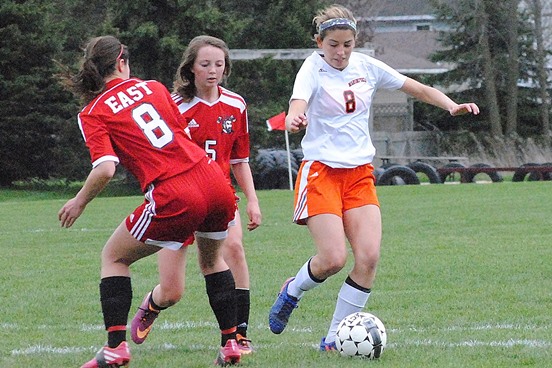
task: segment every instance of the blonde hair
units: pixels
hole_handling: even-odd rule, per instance
[[[357,33],[356,26],[356,20],[354,17],[352,12],[344,6],[336,4],[334,4],[324,9],[318,11],[316,15],[313,19],[313,24],[316,28],[316,33],[314,37],[315,42],[317,38],[324,39],[326,35],[329,30],[338,29],[349,29],[353,31],[356,37]],[[328,21],[333,19],[342,19],[350,21],[353,26],[344,24],[337,24],[328,28],[321,30],[321,24]]]

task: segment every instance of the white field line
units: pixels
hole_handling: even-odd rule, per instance
[[[552,328],[552,325],[507,324],[479,324],[468,326],[451,326],[440,328],[435,328],[427,327],[423,328],[412,326],[401,328],[387,328],[388,332],[394,334],[399,334],[411,332],[419,333],[437,331],[475,331],[498,330],[511,330],[534,331],[548,330]],[[210,328],[217,328],[216,322],[199,321],[188,321],[174,322],[160,321],[155,325],[155,329],[172,331],[187,330],[209,327]],[[80,331],[84,332],[99,331],[103,331],[105,326],[98,324],[81,324]],[[42,329],[46,330],[65,329],[70,329],[75,328],[71,325],[58,325],[54,326],[44,325],[32,326],[32,329]],[[25,330],[26,328],[15,323],[5,323],[0,323],[0,329],[5,330]],[[296,333],[313,333],[312,327],[297,327],[289,326],[288,331]],[[266,330],[266,325],[260,324],[256,326],[250,326],[250,328],[258,330]]]
[[[509,348],[517,346],[540,349],[548,349],[552,347],[552,342],[548,341],[522,339],[524,340],[488,341],[472,340],[457,342],[452,342],[429,340],[413,340],[402,343],[391,343],[386,347],[389,349],[413,346],[444,348],[498,347],[505,347]],[[93,352],[97,351],[98,346],[83,347],[75,346],[71,347],[67,346],[61,347],[56,347],[49,345],[42,345],[40,344],[21,349],[14,349],[10,352],[12,356],[21,356],[42,355],[46,354],[55,355],[63,355],[79,353],[88,351]],[[178,345],[166,343],[159,345],[150,345],[138,348],[141,350],[159,351],[160,350],[166,351],[178,349]],[[186,350],[198,351],[207,350],[216,350],[217,346],[210,346],[198,344],[186,345]],[[270,349],[283,344],[257,344],[258,349]],[[318,344],[314,345],[305,343],[304,346],[309,346],[317,350],[319,349]]]
[[[29,228],[31,229],[15,230],[6,230],[0,231],[0,235],[6,235],[26,233],[31,234],[54,233],[58,233],[65,230],[59,228]],[[70,231],[79,231],[85,233],[103,233],[107,232],[109,233],[113,232],[114,228],[75,228]]]
[[[390,348],[410,346],[420,346],[443,347],[447,348],[464,347],[507,347],[522,346],[532,348],[548,348],[552,347],[552,341],[522,339],[521,340],[513,339],[505,341],[488,341],[472,340],[457,342],[434,341],[430,339],[425,340],[414,340],[406,342],[389,344]]]
[[[530,331],[541,330],[547,330],[552,328],[552,325],[537,325],[515,324],[478,324],[480,325],[462,326],[450,326],[442,328],[419,328],[414,326],[398,329],[389,329],[390,332],[399,333],[406,331],[411,332],[443,331],[473,331],[496,330],[526,330]]]
[[[514,339],[494,341],[485,341],[473,339],[455,342],[427,339],[409,339],[404,342],[395,342],[389,343],[388,348],[396,348],[414,346],[425,346],[443,348],[501,347],[523,346],[528,348],[547,349],[552,348],[552,341],[547,340]],[[549,330],[551,325],[498,324],[481,324],[470,326],[452,326],[441,328],[420,328],[413,326],[401,329],[388,329],[388,333],[395,335],[432,331],[474,331],[497,330]],[[78,353],[86,351],[93,352],[97,351],[98,346],[60,346],[62,347],[42,344],[37,344],[18,349],[12,349],[11,356],[25,356],[46,354],[61,355]],[[172,322],[162,322],[155,325],[156,330],[186,330],[204,327],[217,328],[216,323],[207,321],[195,322],[190,321]],[[158,345],[139,346],[140,350],[173,350],[180,347],[177,345],[166,343]],[[104,325],[83,325],[79,328],[83,332],[104,331]],[[216,346],[210,346],[198,344],[186,345],[186,349],[197,350],[216,349]],[[15,323],[0,323],[0,328],[6,330],[23,330]],[[293,333],[313,333],[312,329],[308,327],[298,328],[291,327],[288,332]],[[72,328],[68,326],[52,326],[42,325],[38,327],[50,330],[62,328]],[[265,344],[257,347],[269,349],[277,347],[282,344]],[[266,325],[258,325],[251,328],[261,331],[266,331]],[[314,345],[306,342],[303,346],[318,349],[318,345]]]

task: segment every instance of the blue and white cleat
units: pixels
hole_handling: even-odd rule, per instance
[[[270,329],[274,334],[278,334],[282,333],[286,326],[288,322],[290,316],[293,310],[298,307],[299,300],[295,297],[291,296],[287,293],[287,289],[289,284],[295,278],[293,277],[286,280],[283,285],[279,294],[275,302],[271,308],[269,315],[269,323]]]
[[[337,351],[337,347],[335,341],[334,342],[326,343],[325,338],[326,337],[322,337],[319,348],[320,351]]]

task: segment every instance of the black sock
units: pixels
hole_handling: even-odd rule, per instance
[[[237,309],[237,333],[244,337],[248,336],[247,335],[247,329],[249,320],[250,308],[250,290],[246,289],[236,289]]]
[[[227,340],[236,338],[236,327],[237,323],[236,314],[236,296],[234,279],[230,270],[226,270],[205,276],[206,290],[210,305],[215,315],[221,331],[221,346],[224,346]]]
[[[169,307],[161,307],[156,304],[153,299],[153,289],[151,293],[150,292],[149,301],[150,307],[156,310],[157,311],[161,311],[166,309]]]
[[[311,258],[308,262],[307,269],[309,277],[315,282],[317,283],[321,283],[325,281],[327,279],[319,279],[314,276],[311,270],[310,264],[312,259],[312,257]]]
[[[345,283],[357,289],[366,293],[370,293],[371,291],[371,289],[370,288],[366,288],[359,285],[353,280],[348,276],[345,281]]]
[[[130,277],[120,276],[114,276],[102,279],[100,283],[100,298],[104,320],[105,327],[108,332],[108,346],[115,349],[121,342],[126,340],[126,326],[129,312],[132,300],[132,290]]]

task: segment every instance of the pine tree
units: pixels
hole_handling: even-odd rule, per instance
[[[52,59],[62,49],[63,39],[59,37],[55,23],[49,22],[50,8],[40,2],[30,1],[3,1],[0,6],[0,68],[2,72],[0,76],[0,147],[0,186],[9,186],[13,181],[32,177],[43,179],[56,175],[56,168],[59,162],[64,156],[64,150],[59,146],[60,133],[67,121],[77,109],[69,94],[63,91],[54,76],[56,68]]]

